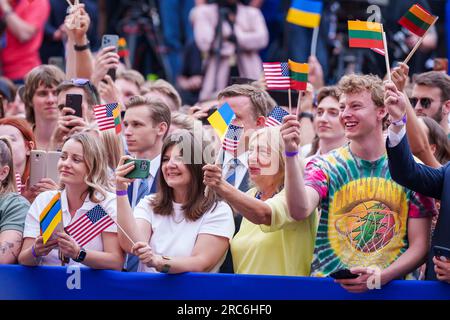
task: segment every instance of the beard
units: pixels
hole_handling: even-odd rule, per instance
[[[431,118],[437,122],[439,125],[443,119],[443,107],[442,105],[439,109]]]

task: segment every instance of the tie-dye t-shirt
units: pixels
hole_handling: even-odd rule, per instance
[[[386,154],[376,161],[367,161],[353,156],[348,145],[322,156],[314,158],[307,165],[305,171],[305,184],[313,188],[319,193],[321,214],[316,238],[313,262],[311,268],[311,276],[325,276],[342,268],[350,268],[358,266],[367,267],[371,266],[384,269],[394,262],[408,248],[407,229],[407,218],[422,218],[429,217],[436,213],[434,200],[402,187],[391,179]]]

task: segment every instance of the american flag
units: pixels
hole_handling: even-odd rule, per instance
[[[273,127],[281,125],[282,123],[283,118],[287,115],[289,115],[289,112],[286,111],[279,106],[275,106],[268,116],[266,120],[265,126],[268,127]]]
[[[106,213],[106,212],[100,205],[96,205],[96,206],[65,228],[65,231],[82,247],[88,243],[107,228],[116,222]]]
[[[227,131],[222,144],[224,150],[232,153],[236,152],[236,151],[238,147],[239,141],[243,131],[243,127],[230,124]]]
[[[15,176],[16,182],[17,192],[20,193],[21,193],[22,185],[21,177],[20,174],[16,173]]]
[[[267,86],[267,89],[272,90],[283,90],[290,89],[290,80],[289,67],[287,62],[268,62],[263,64],[264,73]]]
[[[109,103],[111,104],[100,105],[94,106],[94,112],[97,123],[100,130],[102,131],[115,128],[117,124],[117,116],[120,120],[120,109],[118,103]]]

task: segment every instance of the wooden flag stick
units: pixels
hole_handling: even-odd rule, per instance
[[[66,0],[67,4],[68,2],[69,7],[72,7],[73,6],[69,0]]]
[[[392,81],[391,76],[390,64],[389,60],[389,56],[388,52],[387,47],[386,35],[384,31],[383,26],[382,27],[382,32],[384,48],[384,53],[386,65],[386,70],[389,82],[390,81]]]
[[[315,27],[313,30],[312,40],[311,45],[311,56],[316,56],[317,44],[318,41],[319,27]]]
[[[214,162],[214,165],[218,165],[220,163],[220,159],[225,157],[224,156],[223,154],[224,152],[223,145],[223,141],[220,148],[220,149],[218,153]],[[206,186],[204,193],[204,194],[206,198],[209,194],[210,190],[209,186]]]
[[[132,244],[134,247],[135,243],[131,238],[124,230],[117,221],[115,221],[110,215],[110,217],[115,223],[120,230],[128,239]]]
[[[289,87],[288,91],[288,95],[289,109],[289,114],[292,114],[292,107],[291,94],[291,90]]]
[[[304,91],[302,90],[303,91],[299,91],[299,95],[298,97],[296,113],[297,118],[297,120],[300,115],[301,107],[301,98]]]
[[[425,36],[429,30],[430,30],[437,21],[439,17],[437,16],[435,20],[432,23],[425,33],[419,40],[416,44],[403,62],[403,63],[407,64],[414,54],[418,48],[419,48],[423,41]]]

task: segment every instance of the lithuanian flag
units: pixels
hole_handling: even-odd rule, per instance
[[[289,60],[288,65],[289,63],[289,68],[291,72],[291,89],[294,89],[299,91],[306,90],[308,79],[308,77],[309,67],[307,63],[298,63],[291,60]]]
[[[376,49],[384,49],[382,30],[382,26],[380,23],[363,21],[348,21],[349,37],[349,47],[365,48]]]
[[[401,25],[413,33],[420,37],[422,37],[436,18],[430,13],[419,5],[415,3],[398,22]]]
[[[289,10],[286,18],[287,22],[301,26],[311,28],[315,28],[319,26],[320,22],[322,7],[323,5],[321,1],[305,0],[294,0],[292,5]]]

